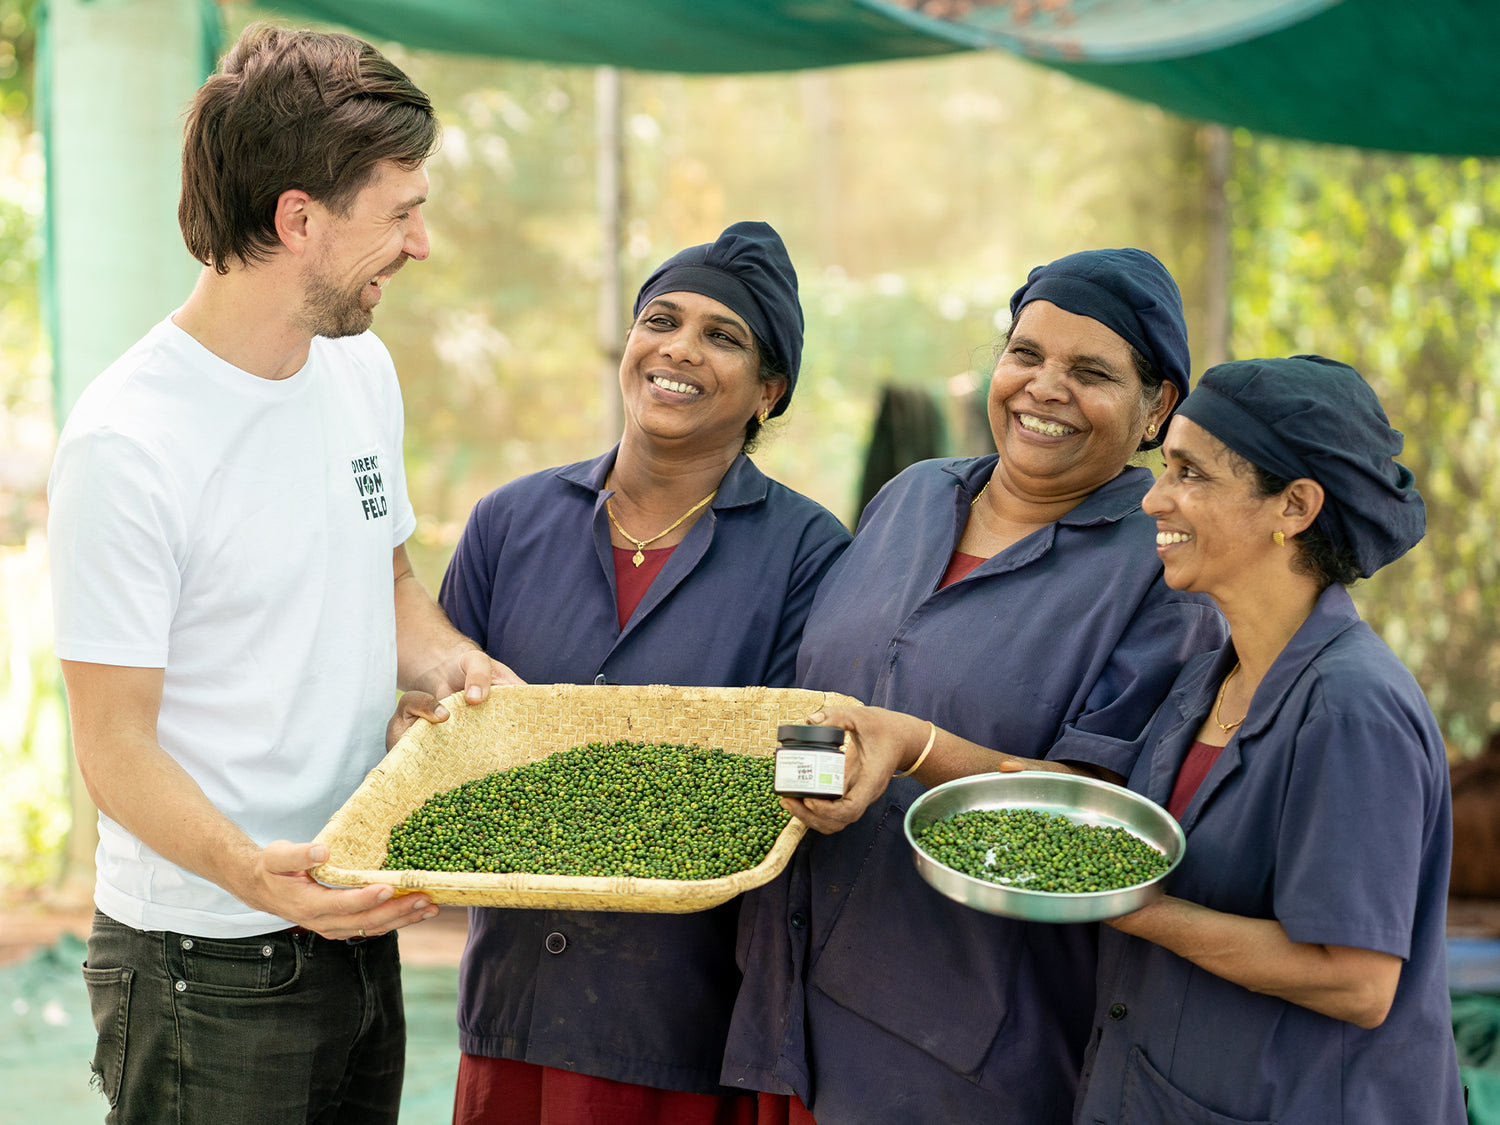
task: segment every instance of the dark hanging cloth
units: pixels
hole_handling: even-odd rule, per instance
[[[940,408],[927,390],[886,384],[882,392],[880,404],[867,450],[859,501],[860,513],[884,484],[909,465],[947,454],[946,428]]]

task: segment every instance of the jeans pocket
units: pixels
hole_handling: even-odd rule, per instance
[[[263,994],[279,991],[294,983],[300,974],[301,955],[295,938],[288,934],[272,934],[240,939],[216,939],[169,933],[166,937],[167,968],[179,993],[188,991],[223,996]]]
[[[134,971],[128,968],[94,969],[84,965],[82,970],[89,994],[92,1021],[96,1032],[95,1052],[90,1064],[94,1078],[112,1108],[116,1106],[121,1088],[127,1042],[127,1032],[131,987]]]

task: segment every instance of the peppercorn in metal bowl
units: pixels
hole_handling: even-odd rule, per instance
[[[1175,818],[1154,802],[1121,786],[1077,775],[1032,770],[1012,773],[993,773],[959,778],[935,787],[914,801],[904,820],[905,833],[921,878],[945,896],[977,910],[1029,921],[1057,923],[1093,922],[1129,913],[1162,896],[1166,880],[1185,852],[1186,840]],[[1120,828],[1164,854],[1166,867],[1149,879],[1116,889],[1089,891],[1046,891],[974,877],[936,859],[918,841],[925,831],[940,821],[973,810],[1031,810],[1062,815],[1075,824]]]

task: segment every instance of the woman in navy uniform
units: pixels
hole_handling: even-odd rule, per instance
[[[767,224],[742,222],[668,260],[642,285],[620,367],[625,425],[619,445],[593,460],[536,473],[501,487],[476,505],[441,586],[440,601],[455,625],[529,682],[791,687],[802,629],[819,581],[850,540],[842,523],[815,502],[762,475],[745,452],[765,421],[785,410],[798,376],[803,324],[795,273],[778,234]],[[754,1100],[718,1086],[721,1055],[739,975],[734,959],[737,901],[697,914],[657,915],[474,908],[460,974],[461,1061],[454,1121],[728,1123],[753,1119]]]
[[[939,730],[1030,758],[1049,757],[1122,780],[1132,767],[1140,735],[1186,659],[1222,643],[1224,620],[1204,596],[1168,589],[1152,551],[1153,522],[1139,510],[1152,474],[1128,463],[1138,450],[1152,448],[1187,386],[1190,361],[1178,288],[1161,262],[1145,251],[1083,251],[1035,269],[1011,299],[1012,325],[992,375],[988,407],[998,455],[922,462],[896,476],[865,510],[854,541],[818,592],[797,663],[800,686],[847,693],[871,705],[920,716],[922,737]],[[825,836],[810,836],[782,877],[748,896],[741,934],[742,989],[726,1059],[725,1082],[796,1099],[764,1098],[764,1121],[805,1120],[808,1108],[820,1125],[996,1120],[1044,1125],[1068,1120],[1093,1004],[1097,926],[1035,926],[970,911],[939,896],[917,876],[903,838],[902,816],[930,775],[921,771],[855,801],[786,803]]]
[[[1151,727],[1129,785],[1172,810],[1188,836],[1185,857],[1159,903],[1114,921],[1102,936],[1099,994],[1076,1120],[1091,1125],[1151,1125],[1166,1121],[1300,1125],[1462,1125],[1466,1120],[1453,1037],[1446,972],[1445,913],[1451,848],[1450,795],[1445,747],[1425,697],[1407,669],[1359,616],[1345,587],[1406,553],[1424,533],[1425,512],[1409,471],[1394,460],[1403,445],[1371,389],[1353,368],[1315,356],[1228,363],[1209,369],[1173,424],[1166,446],[1167,471],[1146,499],[1169,584],[1210,594],[1231,623],[1231,642],[1187,667]]]
[[[1395,460],[1403,441],[1356,370],[1316,356],[1227,363],[1208,370],[1173,422],[1164,448],[1167,469],[1142,503],[1156,522],[1156,549],[1172,588],[1209,594],[1231,623],[1231,640],[1188,663],[1148,728],[1128,785],[1166,807],[1182,823],[1188,847],[1161,900],[1110,922],[1102,932],[1096,1004],[1074,1120],[1080,1125],[1461,1125],[1466,1119],[1451,1022],[1444,939],[1451,844],[1447,756],[1431,710],[1412,676],[1359,616],[1345,586],[1405,554],[1423,535],[1425,511],[1409,472]],[[893,712],[830,709],[827,720],[856,729],[851,796],[857,806],[921,751],[928,724]],[[998,768],[1067,768],[1056,761],[1026,762],[941,734],[917,774],[927,783]]]

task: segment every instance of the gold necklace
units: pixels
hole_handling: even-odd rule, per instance
[[[1217,695],[1212,716],[1214,722],[1226,735],[1230,733],[1243,723],[1244,717],[1232,723],[1226,724],[1222,721],[1220,715],[1223,699],[1229,682],[1240,669],[1239,661],[1224,679]]]
[[[633,565],[638,568],[643,564],[645,557],[643,553],[645,547],[668,534],[708,503],[716,496],[717,488],[703,499],[696,503],[668,527],[655,535],[643,540],[638,539],[626,532],[614,515],[609,499],[606,500],[606,511],[613,526],[620,534],[636,547],[636,551],[632,558]]]

